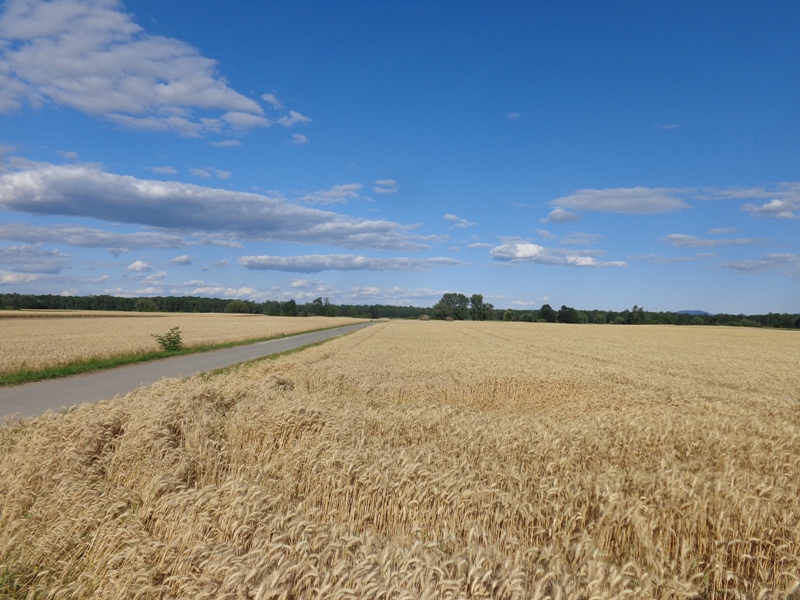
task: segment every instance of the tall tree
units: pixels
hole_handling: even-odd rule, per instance
[[[469,303],[468,299],[464,294],[458,293],[446,293],[438,303],[433,308],[434,315],[439,319],[443,319],[451,318],[455,320],[462,320],[466,317]]]
[[[545,304],[539,309],[539,314],[540,318],[550,323],[554,323],[557,319],[557,315],[553,308],[549,304]]]
[[[470,298],[470,316],[472,320],[481,321],[489,319],[494,308],[492,304],[484,302],[482,294],[473,294]]]

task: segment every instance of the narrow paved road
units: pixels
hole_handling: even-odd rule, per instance
[[[101,400],[128,393],[139,387],[151,384],[163,378],[185,377],[290,350],[342,335],[368,326],[373,323],[361,323],[329,330],[307,333],[280,339],[207,352],[174,357],[69,377],[0,388],[0,425],[5,417],[12,416],[23,418],[39,415],[49,410],[62,410],[74,405]]]

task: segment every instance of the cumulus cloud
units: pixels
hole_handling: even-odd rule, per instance
[[[145,262],[140,260],[136,260],[127,267],[128,271],[140,272],[144,272],[152,270],[152,268],[149,264]]]
[[[399,189],[399,184],[396,180],[390,179],[383,180],[378,180],[374,182],[373,189],[374,192],[380,194],[390,194],[397,193]]]
[[[292,144],[300,145],[309,143],[309,137],[303,134],[296,133],[292,135]]]
[[[697,237],[684,234],[670,234],[660,239],[664,242],[675,247],[688,248],[705,248],[726,245],[742,245],[753,244],[762,242],[762,240],[755,238],[714,239],[702,239]]]
[[[281,102],[275,94],[266,93],[261,96],[261,99],[270,105],[274,109],[279,110],[283,108],[283,106]]]
[[[161,166],[157,167],[153,167],[151,172],[162,174],[175,174],[179,171],[173,167],[169,166]]]
[[[258,270],[275,270],[280,271],[313,273],[327,270],[350,271],[354,270],[383,271],[427,271],[434,267],[443,266],[452,266],[464,264],[454,259],[446,258],[427,258],[415,259],[403,257],[389,258],[375,258],[356,255],[320,255],[316,254],[301,256],[243,256],[238,260],[239,264],[249,269]]]
[[[181,255],[171,259],[170,262],[177,265],[188,265],[192,264],[193,256],[189,255]]]
[[[452,222],[454,227],[459,228],[466,228],[471,227],[476,225],[476,222],[471,222],[458,216],[454,214],[444,214],[443,219]]]
[[[276,121],[280,124],[287,127],[300,123],[308,123],[312,121],[312,119],[303,115],[296,111],[290,110],[288,116],[281,117]]]
[[[633,187],[635,188],[590,189],[579,190],[572,194],[552,201],[550,204],[563,209],[596,212],[604,212],[626,214],[657,214],[670,212],[690,206],[676,195],[678,190],[659,188]]]
[[[540,219],[541,223],[562,223],[581,220],[583,217],[571,211],[561,208],[556,208],[551,211],[546,218]]]
[[[742,210],[758,217],[771,217],[779,219],[790,220],[800,219],[800,200],[789,200],[773,199],[761,205],[749,203],[744,205]]]
[[[0,111],[16,110],[27,104],[36,107],[49,103],[61,105],[132,128],[160,131],[173,131],[185,136],[196,136],[230,127],[241,129],[270,125],[259,103],[232,89],[218,73],[216,61],[202,56],[197,49],[177,39],[149,34],[124,11],[120,0],[8,0],[0,20]]]
[[[599,261],[590,254],[598,254],[598,251],[566,251],[562,249],[549,249],[539,245],[528,242],[516,241],[510,241],[493,248],[490,253],[493,259],[514,264],[525,263],[598,268],[609,267],[624,267],[628,264],[623,261]]]
[[[218,236],[226,234],[239,239],[321,244],[351,248],[419,250],[428,247],[409,234],[408,228],[391,221],[354,218],[327,211],[296,205],[279,196],[225,190],[176,182],[148,180],[108,173],[97,165],[55,165],[44,163],[25,163],[21,168],[0,173],[0,208],[24,213],[87,217],[119,223],[131,223],[169,229],[210,232]],[[335,187],[328,191],[333,197],[351,197],[361,187],[356,184]]]

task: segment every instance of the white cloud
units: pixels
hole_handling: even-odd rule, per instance
[[[182,255],[173,258],[169,261],[173,264],[180,265],[190,265],[194,257],[190,255]]]
[[[386,179],[384,180],[378,180],[374,182],[373,187],[373,192],[380,194],[391,194],[399,192],[399,184],[396,180],[390,179]]]
[[[727,228],[719,228],[711,229],[708,233],[713,235],[734,233],[739,230],[736,228],[729,227]]]
[[[327,211],[295,205],[278,196],[232,191],[176,182],[146,180],[107,173],[97,165],[55,165],[44,163],[24,163],[23,169],[0,171],[0,208],[24,213],[87,217],[119,223],[132,223],[170,229],[212,232],[218,237],[230,235],[234,241],[251,240],[322,244],[350,248],[419,250],[428,246],[409,234],[409,228],[391,221],[354,218]],[[352,197],[360,186],[355,183],[311,195],[318,198],[327,196],[328,200]]]
[[[232,139],[230,140],[226,140],[214,142],[211,143],[211,146],[224,148],[229,147],[234,147],[241,146],[241,141]]]
[[[454,214],[445,214],[442,218],[446,220],[452,222],[454,227],[459,228],[466,228],[471,227],[476,225],[476,223],[467,221],[469,220],[461,218]]]
[[[793,201],[777,199],[773,199],[768,202],[760,205],[754,204],[745,204],[742,208],[745,212],[749,212],[755,216],[762,217],[770,217],[787,220],[793,220],[800,219],[800,201]]]
[[[688,248],[702,248],[719,246],[724,245],[742,245],[761,243],[763,240],[755,238],[714,239],[708,240],[684,234],[670,234],[660,239],[664,242],[675,247]]]
[[[388,258],[376,258],[354,255],[321,255],[317,254],[301,256],[243,256],[238,260],[239,264],[249,269],[315,273],[327,270],[349,271],[353,270],[386,271],[394,270],[401,271],[427,271],[434,267],[441,266],[453,266],[464,264],[454,259],[446,258],[431,258],[413,259],[404,257]]]
[[[605,212],[625,214],[657,214],[675,211],[689,206],[680,198],[675,195],[676,190],[661,188],[655,188],[635,187],[634,188],[596,189],[585,189],[579,190],[572,194],[552,201],[551,204],[560,208],[584,211]]]
[[[477,249],[490,248],[494,247],[494,244],[488,243],[476,242],[474,243],[468,244],[467,248],[472,249]]]
[[[145,262],[140,260],[136,260],[127,267],[127,270],[137,272],[144,272],[152,270],[152,268],[149,264]]]
[[[800,276],[800,255],[789,253],[784,254],[769,254],[758,260],[747,260],[724,263],[723,266],[732,269],[737,272],[745,274],[755,274],[773,270],[779,270],[796,277]]]
[[[0,285],[16,285],[33,283],[41,279],[39,276],[35,275],[19,273],[0,271]]]
[[[585,246],[594,244],[604,237],[602,234],[593,234],[585,232],[574,232],[565,236],[561,239],[560,243],[568,245],[574,245]]]
[[[173,167],[169,166],[160,166],[158,167],[154,167],[150,170],[155,173],[166,174],[175,174],[179,171]]]
[[[0,264],[13,265],[12,270],[16,272],[24,273],[59,274],[66,264],[69,257],[58,250],[43,250],[40,244],[27,244],[19,246],[0,247]]]
[[[566,209],[560,208],[556,208],[551,211],[546,218],[539,219],[543,223],[562,223],[581,220],[583,217]]]
[[[210,172],[206,169],[197,168],[193,168],[189,171],[195,176],[201,178],[209,178],[212,176]]]
[[[181,235],[159,232],[143,232],[127,233],[109,232],[77,225],[59,225],[37,226],[22,222],[14,222],[0,225],[0,238],[29,243],[38,243],[42,242],[66,244],[71,246],[93,248],[114,248],[121,251],[137,248],[149,248],[153,249],[176,248],[184,247],[189,243]]]
[[[292,144],[300,145],[309,143],[309,137],[303,134],[296,133],[292,135]]]
[[[548,249],[539,245],[528,242],[510,241],[491,249],[490,254],[493,259],[514,264],[525,263],[598,268],[607,267],[624,267],[628,265],[623,261],[615,261],[605,262],[596,260],[589,254],[597,254],[599,251],[566,251],[562,249]]]
[[[313,192],[296,199],[297,202],[308,204],[325,205],[345,203],[349,200],[359,198],[358,192],[364,187],[360,184],[355,183],[353,184],[346,184],[336,185],[329,189]]]
[[[274,109],[279,110],[283,108],[282,104],[275,94],[266,93],[261,96],[262,100],[266,102]]]
[[[280,124],[287,127],[300,123],[307,123],[312,121],[312,119],[303,115],[296,111],[290,110],[288,116],[281,117],[276,121]]]
[[[194,47],[176,39],[148,34],[124,11],[119,0],[9,0],[0,21],[0,38],[5,42],[0,64],[0,111],[18,110],[25,103],[36,107],[46,103],[55,103],[132,128],[160,131],[174,131],[186,136],[197,136],[214,129],[212,123],[219,123],[218,119],[205,120],[207,111],[224,111],[221,119],[237,128],[268,125],[259,103],[230,88],[225,80],[217,74],[217,62],[202,56]]]

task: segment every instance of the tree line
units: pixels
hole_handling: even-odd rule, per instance
[[[374,319],[383,318],[414,319],[425,317],[446,320],[504,321],[633,325],[647,324],[700,325],[719,325],[800,329],[800,314],[774,313],[747,315],[692,313],[661,311],[647,311],[638,305],[622,311],[593,310],[580,310],[564,305],[558,310],[547,303],[535,310],[499,309],[485,301],[482,294],[465,295],[458,293],[447,293],[431,308],[374,304],[370,305],[334,304],[327,298],[319,297],[309,302],[299,303],[292,299],[286,301],[268,300],[261,302],[239,299],[227,299],[186,296],[121,297],[108,295],[84,296],[14,294],[0,294],[0,310],[32,309],[97,310],[110,311],[174,312],[263,314],[271,316],[339,316]]]

